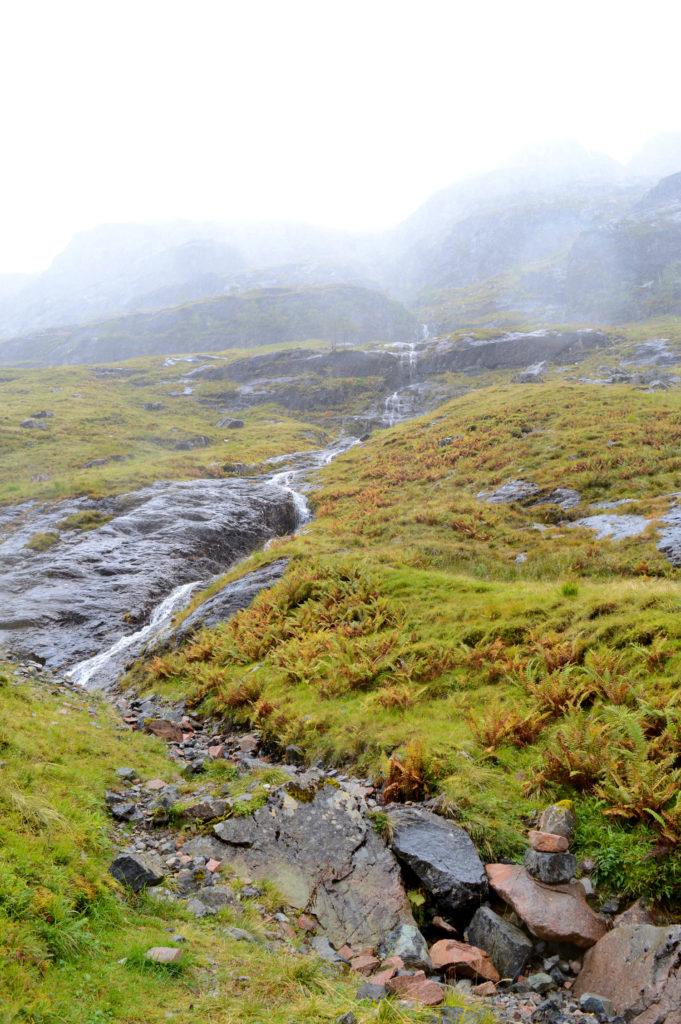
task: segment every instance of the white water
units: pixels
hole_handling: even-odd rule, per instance
[[[416,343],[409,343],[406,349],[402,349],[399,361],[408,374],[409,385],[394,392],[385,399],[384,406],[383,422],[389,427],[402,420],[409,417],[413,412],[414,395],[410,390],[415,378],[418,358]]]
[[[193,592],[209,581],[203,580],[177,586],[153,611],[148,625],[135,633],[121,637],[113,645],[96,655],[73,666],[66,674],[72,682],[90,689],[102,688],[112,681],[112,669],[114,676],[131,656],[135,656],[152,640],[157,639],[170,629],[174,615],[187,605]],[[296,529],[300,528],[312,518],[307,500],[298,488],[310,472],[330,463],[334,458],[356,443],[356,439],[343,439],[336,446],[320,451],[299,452],[269,459],[271,465],[287,461],[295,464],[268,477],[270,482],[290,495],[296,512]]]
[[[169,626],[175,613],[186,605],[192,593],[200,584],[199,580],[176,587],[154,610],[149,623],[139,631],[122,637],[106,650],[76,665],[65,674],[72,682],[90,689],[98,689],[96,677],[90,686],[88,686],[93,677],[112,662],[122,666],[124,660],[122,656],[128,652],[136,655],[149,640],[159,637],[167,626]]]

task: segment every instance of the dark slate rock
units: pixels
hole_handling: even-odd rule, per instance
[[[574,855],[569,853],[547,853],[528,848],[525,855],[524,862],[527,871],[537,880],[549,885],[557,885],[569,882],[575,875],[577,868],[577,861]]]
[[[165,872],[164,866],[158,857],[153,854],[140,854],[124,853],[118,855],[109,867],[110,874],[118,881],[137,892],[148,886],[158,885],[163,879]]]
[[[433,896],[440,912],[447,917],[457,918],[478,906],[488,892],[485,869],[469,836],[464,830],[425,810],[405,807],[390,810],[388,815],[392,832],[391,846],[395,854],[414,873]]]
[[[465,937],[467,942],[487,952],[501,977],[517,980],[533,950],[533,943],[520,928],[502,918],[489,907],[480,907],[476,912],[466,932]]]
[[[349,793],[317,772],[308,772],[270,794],[265,805],[248,817],[228,819],[213,827],[213,833],[220,841],[217,857],[255,879],[276,878],[279,889],[292,905],[314,916],[320,928],[338,948],[346,942],[358,948],[376,943],[398,925],[414,923],[397,862],[376,833],[366,816],[366,805],[360,796]]]

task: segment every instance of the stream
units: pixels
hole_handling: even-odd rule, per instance
[[[46,505],[31,502],[0,510],[0,645],[17,657],[32,657],[52,669],[67,670],[71,680],[89,688],[103,688],[113,682],[125,664],[154,639],[168,629],[174,615],[189,602],[194,592],[275,537],[293,533],[311,518],[305,492],[311,487],[307,477],[357,442],[345,437],[327,449],[295,453],[267,460],[268,473],[258,477],[159,483],[132,493],[98,500],[79,498]],[[95,529],[81,530],[70,525],[74,517],[94,512],[107,520]],[[42,551],[25,546],[46,533],[58,539]]]

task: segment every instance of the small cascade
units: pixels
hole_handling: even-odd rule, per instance
[[[192,594],[200,585],[198,580],[177,587],[155,608],[147,625],[135,633],[122,637],[106,650],[77,664],[65,674],[73,682],[89,689],[100,689],[113,681],[125,662],[132,655],[137,655],[150,640],[158,638],[171,623],[174,615],[187,604]]]
[[[310,519],[310,512],[308,503],[303,494],[293,488],[297,476],[301,473],[292,469],[275,474],[271,478],[272,484],[280,488],[289,494],[293,503],[296,514],[296,528],[303,525]]]
[[[412,397],[408,388],[394,392],[384,400],[384,408],[383,421],[388,427],[392,427],[396,423],[409,416],[412,410]]]
[[[429,339],[430,335],[429,327],[426,323],[422,323],[421,325],[422,336],[421,340],[426,341]]]
[[[132,634],[121,637],[112,645],[97,655],[77,663],[66,674],[71,681],[88,689],[102,689],[113,683],[127,661],[136,656],[152,641],[157,640],[170,630],[174,615],[187,605],[194,591],[207,585],[208,580],[204,579],[180,585],[153,609],[148,625]],[[311,513],[308,503],[302,490],[308,488],[304,478],[311,472],[329,463],[338,455],[358,442],[352,438],[344,438],[336,444],[326,449],[284,455],[269,460],[270,464],[280,466],[287,465],[264,478],[267,483],[286,492],[290,497],[296,513],[295,521],[297,530],[311,519]]]

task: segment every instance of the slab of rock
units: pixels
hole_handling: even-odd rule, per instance
[[[515,981],[522,972],[533,950],[532,942],[521,929],[509,921],[505,920],[488,907],[479,907],[465,932],[466,941],[488,953],[495,967],[502,978],[509,978]]]
[[[681,1024],[681,926],[677,925],[665,928],[644,924],[640,925],[622,925],[606,935],[586,955],[583,966],[574,987],[574,995],[596,994],[612,1002],[615,1013],[636,1024]]]
[[[377,952],[383,961],[387,963],[392,961],[395,965],[399,961],[403,967],[420,969],[431,971],[432,966],[426,942],[418,928],[413,924],[406,924],[393,929],[378,945]]]
[[[479,978],[498,983],[500,977],[489,956],[484,950],[452,939],[438,940],[428,951],[435,971],[444,971],[449,975]]]
[[[573,854],[565,852],[559,853],[541,852],[534,849],[528,849],[524,859],[524,863],[527,870],[534,878],[548,885],[558,885],[570,882],[577,870],[577,861]]]
[[[214,826],[213,832],[219,843],[204,844],[205,854],[232,864],[237,871],[255,878],[276,878],[278,887],[293,907],[307,912],[337,948],[346,942],[358,949],[374,945],[395,927],[414,923],[397,862],[376,833],[367,817],[367,806],[361,797],[347,792],[331,780],[324,779],[319,772],[311,772],[269,794],[265,805],[246,818],[233,818]]]
[[[444,990],[438,983],[427,979],[423,971],[417,971],[411,975],[406,974],[396,976],[387,983],[386,988],[387,992],[396,996],[400,999],[426,1006],[438,1005],[444,1001]]]
[[[592,946],[605,935],[607,928],[606,922],[590,908],[586,902],[581,885],[577,883],[551,888],[533,879],[524,867],[516,865],[491,864],[486,869],[490,885],[515,911],[533,935],[546,941],[566,942],[584,948]]]
[[[568,839],[561,835],[533,830],[528,832],[528,840],[532,849],[540,852],[555,853],[567,852],[569,845]]]
[[[165,964],[173,964],[180,963],[183,955],[182,950],[171,947],[151,947],[144,955],[145,959],[151,960],[156,963]]]
[[[539,831],[567,837],[568,843],[573,839],[577,823],[571,801],[565,801],[546,807],[539,818]]]
[[[448,917],[459,917],[473,910],[486,896],[488,889],[484,866],[468,834],[463,830],[431,812],[418,808],[405,807],[389,810],[388,816],[392,833],[391,847],[395,854],[418,878],[434,898],[440,912]]]
[[[351,961],[351,965],[352,969],[359,973],[369,976],[373,974],[380,965],[379,959],[371,954],[365,954],[354,957]],[[377,983],[382,983],[382,981],[377,981]]]
[[[165,869],[159,857],[155,854],[129,853],[118,854],[109,868],[109,873],[118,881],[137,892],[146,887],[160,884],[164,877]]]
[[[46,430],[47,428],[45,423],[41,420],[30,417],[20,422],[20,427],[27,429],[37,429]]]

